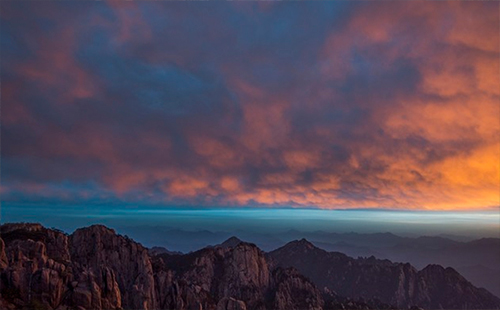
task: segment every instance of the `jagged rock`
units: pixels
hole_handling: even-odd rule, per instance
[[[150,256],[153,256],[161,254],[178,255],[182,255],[182,252],[174,251],[170,251],[167,249],[163,247],[158,247],[156,246],[149,249],[148,252]]]
[[[89,283],[89,288],[99,287],[103,290],[94,290],[93,296],[101,299],[101,304],[107,308],[117,308],[152,309],[156,309],[156,300],[152,268],[147,249],[132,240],[116,234],[114,230],[101,225],[94,225],[89,227],[76,230],[70,237],[70,248],[72,261],[76,269],[80,272],[88,272],[88,275],[81,279],[76,279],[80,282],[90,281],[96,284]]]
[[[5,251],[5,244],[2,238],[0,238],[0,270],[2,270],[8,266],[8,260]]]
[[[318,310],[323,309],[324,302],[320,292],[313,283],[299,273],[296,269],[290,268],[286,269],[278,268],[273,273],[273,277],[275,288],[275,294],[272,308],[279,310]]]
[[[499,309],[499,299],[494,296],[484,289],[475,287],[452,268],[445,268],[439,265],[429,265],[419,272],[415,291],[416,291],[414,304],[426,308],[443,308],[454,309],[463,308],[465,304],[470,307],[481,308]]]
[[[318,286],[325,287],[343,296],[348,296],[353,298],[376,299],[384,303],[390,304],[405,308],[413,306],[435,309],[443,308],[447,309],[478,308],[496,309],[500,307],[500,299],[483,289],[476,288],[451,268],[444,269],[440,266],[430,266],[421,271],[417,270],[409,264],[393,263],[387,260],[379,260],[373,257],[354,259],[341,253],[325,251],[316,247],[304,239],[299,241],[294,241],[268,254],[274,266],[298,268],[299,272],[308,277]]]
[[[15,224],[3,224],[0,231],[3,241],[7,244],[14,240],[29,240],[42,242],[46,248],[46,255],[54,260],[62,263],[69,262],[70,258],[68,243],[68,236],[61,231],[46,228],[39,224],[22,223],[20,224],[13,223]]]
[[[223,248],[233,248],[243,242],[235,236],[233,236],[231,237],[219,245],[216,245]]]
[[[215,306],[217,300],[227,297],[235,298],[244,302],[249,309],[260,309],[265,307],[264,303],[270,280],[270,272],[263,252],[252,244],[242,242],[234,247],[221,247],[207,248],[181,256],[161,255],[157,257],[154,264],[157,283],[163,283],[162,287],[168,287],[168,283],[174,283],[174,289],[169,292],[162,291],[159,295],[170,294],[169,300],[175,300],[178,305],[180,297],[184,303],[188,302],[182,296],[190,296],[191,300],[199,302],[204,299],[199,296],[211,296],[206,303],[208,307]],[[172,277],[167,270],[176,270],[175,276],[177,280],[172,282]],[[187,283],[194,285],[190,288]],[[214,302],[209,301],[214,298]]]
[[[245,304],[243,301],[239,300],[229,297],[224,297],[218,302],[216,310],[245,310],[247,309]]]
[[[223,260],[222,273],[217,276],[220,282],[217,289],[219,297],[234,297],[243,300],[249,305],[256,305],[259,301],[264,299],[264,293],[267,289],[269,285],[269,280],[270,272],[264,254],[255,245],[241,242],[233,248],[228,248]],[[226,284],[231,283],[231,285]]]
[[[67,236],[63,233],[45,228],[38,224],[8,224],[0,226],[0,231],[5,255],[0,253],[0,259],[4,256],[1,272],[2,299],[9,303],[21,304],[31,308],[35,303],[41,307],[50,308],[56,308],[61,303],[66,286],[72,275],[68,273],[69,257]]]
[[[339,253],[329,253],[318,249],[305,240],[296,241],[269,254],[268,259],[256,245],[230,238],[225,246],[210,247],[184,255],[161,253],[150,256],[147,249],[130,239],[116,234],[113,230],[97,225],[77,230],[69,236],[59,231],[45,228],[38,224],[8,224],[0,226],[0,309],[123,309],[162,309],[195,310],[244,309],[254,310],[273,309],[394,309],[390,304],[409,305],[432,308],[499,308],[500,300],[483,289],[477,289],[452,269],[432,264],[420,272],[408,264],[397,264],[372,258],[356,260]],[[298,270],[279,267],[293,264]],[[316,285],[324,288],[320,293]]]

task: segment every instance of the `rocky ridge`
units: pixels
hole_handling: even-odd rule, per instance
[[[284,246],[269,253],[268,258],[272,265],[278,267],[294,267],[320,287],[324,287],[342,296],[361,299],[374,299],[403,308],[418,306],[430,309],[460,309],[469,308],[498,309],[500,305],[500,299],[484,289],[475,287],[452,268],[444,268],[438,265],[430,265],[419,271],[409,264],[395,263],[388,260],[379,260],[374,257],[354,259],[338,252],[328,252],[316,247],[306,240],[302,240],[290,242]]]
[[[378,261],[373,265],[370,259],[360,262],[339,253],[318,252],[316,247],[304,240],[294,242],[268,255],[253,244],[232,238],[220,245],[182,255],[161,251],[155,255],[138,243],[102,225],[95,225],[77,230],[71,235],[36,224],[5,224],[0,227],[0,309],[197,309],[225,310],[292,309],[391,309],[385,295],[375,290],[377,286],[397,287],[396,298],[387,299],[394,304],[419,302],[430,305],[447,305],[449,295],[439,296],[438,292],[459,288],[462,295],[454,297],[456,308],[479,308],[494,305],[497,309],[500,302],[483,291],[464,283],[460,275],[439,266],[431,266],[419,272],[407,264],[399,267],[388,261]],[[327,269],[317,273],[305,268],[307,264]],[[356,285],[360,293],[356,294],[348,285]],[[342,287],[328,281],[338,280],[346,286]],[[356,276],[365,277],[364,281],[349,279]],[[353,268],[359,268],[359,273],[353,273]],[[478,297],[485,298],[480,303]],[[344,267],[348,271],[340,272]]]

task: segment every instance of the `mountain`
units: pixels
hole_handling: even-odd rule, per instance
[[[232,234],[228,232],[215,232],[206,230],[190,231],[168,227],[158,226],[153,226],[139,225],[137,226],[121,226],[115,227],[117,230],[131,237],[135,240],[148,247],[159,246],[164,247],[175,252],[177,251],[185,253],[198,250],[199,249],[210,245],[217,244],[229,238]]]
[[[394,263],[388,260],[379,260],[374,257],[354,259],[338,252],[328,252],[317,247],[303,238],[299,241],[294,241],[268,254],[271,264],[276,267],[294,267],[320,287],[325,287],[341,295],[357,298],[375,298],[387,303],[406,308],[412,306],[417,306],[433,309],[446,309],[479,308],[494,309],[500,307],[500,299],[485,290],[475,287],[452,268],[444,268],[438,265],[429,265],[420,271],[409,264]]]
[[[159,291],[157,296],[166,296],[160,299],[159,305],[160,309],[212,309],[217,301],[217,310],[228,309],[262,309],[295,310],[308,309],[312,310],[329,309],[388,309],[392,306],[383,303],[363,302],[342,297],[330,291],[320,291],[314,283],[300,273],[294,268],[271,268],[265,254],[256,245],[242,241],[234,236],[220,244],[183,255],[176,255],[160,254],[152,257],[154,274],[157,279]],[[174,297],[170,294],[172,286],[178,297]]]
[[[233,248],[240,244],[242,241],[236,237],[234,236],[232,236],[221,244],[218,246],[225,248]]]
[[[357,233],[353,232],[345,233],[340,233],[319,231],[309,232],[304,232],[296,230],[291,230],[275,235],[282,240],[287,242],[303,238],[314,242],[337,243],[344,243],[354,245],[360,247],[371,247],[375,245],[378,247],[390,247],[412,239],[412,238],[403,237],[386,232],[384,233]]]
[[[324,304],[323,297],[313,283],[292,269],[270,269],[264,254],[256,245],[230,239],[221,246],[206,248],[184,255],[163,253],[152,256],[146,248],[127,237],[119,235],[113,230],[100,225],[95,225],[77,230],[70,235],[35,224],[8,224],[0,226],[0,286],[1,292],[0,309],[205,309],[220,310],[271,309],[322,309]]]
[[[423,305],[462,308],[499,308],[500,301],[486,291],[474,287],[454,271],[437,266],[430,266],[419,273],[409,265],[398,264],[373,258],[356,260],[339,253],[329,253],[317,248],[306,240],[292,242],[277,250],[266,254],[255,245],[233,237],[218,245],[185,254],[171,253],[163,249],[149,250],[133,240],[99,224],[79,229],[70,235],[35,224],[21,223],[0,225],[0,309],[199,309],[222,310],[304,309],[395,309],[395,305]],[[449,287],[456,291],[452,296]]]
[[[319,248],[329,251],[341,252],[353,257],[366,257],[373,256],[398,262],[408,262],[419,270],[430,264],[437,264],[447,267],[451,267],[458,271],[462,274],[476,286],[485,288],[496,295],[500,296],[500,258],[500,238],[485,238],[466,242],[445,238],[441,236],[426,236],[415,238],[408,238],[387,234],[333,234],[315,232],[307,234],[310,241]]]
[[[150,256],[154,256],[160,254],[180,255],[184,254],[183,253],[178,251],[170,251],[167,249],[163,247],[153,246],[155,247],[150,248],[148,251],[150,255]]]
[[[263,309],[267,291],[271,285],[269,269],[263,253],[254,245],[246,243],[240,243],[234,247],[219,247],[206,248],[182,256],[164,254],[153,257],[154,273],[158,284],[159,308],[164,309],[190,309],[197,308],[207,309],[215,307],[223,298],[231,298],[242,301],[247,308],[254,309]]]
[[[71,235],[45,228],[38,224],[7,224],[0,227],[1,239],[0,244],[6,243],[0,256],[6,255],[7,262],[1,269],[1,284],[2,302],[5,308],[22,309],[57,309],[65,307],[83,309],[117,309],[121,308],[144,309],[156,309],[155,286],[151,262],[146,248],[125,237],[117,235],[114,231],[103,226],[97,225],[77,230]]]
[[[142,226],[125,227],[116,228],[148,246],[161,245],[172,251],[190,252],[214,244],[219,244],[232,235],[236,235],[241,239],[254,243],[265,251],[271,251],[280,247],[290,241],[302,238],[306,238],[315,245],[328,251],[334,251],[343,253],[353,257],[366,257],[373,256],[399,262],[408,262],[418,269],[422,269],[429,264],[439,264],[445,267],[451,267],[463,274],[476,286],[485,288],[500,297],[500,281],[498,275],[500,271],[500,238],[479,239],[474,241],[469,237],[442,234],[437,236],[409,237],[403,237],[390,233],[340,233],[320,231],[309,232],[294,230],[271,234],[242,231],[225,232],[189,231],[158,226]],[[484,268],[470,268],[473,266],[483,266]],[[484,272],[485,268],[492,272]]]
[[[205,248],[210,248],[219,247],[227,249],[228,248],[233,248],[243,242],[238,238],[234,236],[232,236],[223,242],[214,246],[210,245]]]
[[[494,269],[489,268],[482,265],[475,265],[471,266],[465,266],[457,268],[456,270],[475,285],[477,286],[476,283],[481,283],[482,287],[484,287],[497,296],[500,296],[500,270]]]

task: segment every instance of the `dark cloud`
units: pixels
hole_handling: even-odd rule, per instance
[[[3,2],[1,17],[2,141],[2,201],[146,203],[165,205],[281,205],[325,207],[460,208],[485,207],[498,204],[498,106],[498,52],[498,6],[493,3],[349,3],[345,2],[271,3],[145,3],[125,2],[67,3]]]

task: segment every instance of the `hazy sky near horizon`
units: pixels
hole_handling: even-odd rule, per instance
[[[144,231],[175,229],[186,231],[199,231],[224,232],[236,235],[242,234],[270,234],[292,230],[307,232],[321,231],[343,233],[353,232],[360,233],[383,233],[388,232],[404,236],[429,236],[445,234],[475,238],[491,237],[500,238],[500,211],[437,211],[348,209],[344,210],[281,208],[189,208],[183,207],[159,208],[144,206],[125,206],[106,208],[93,205],[73,207],[64,205],[16,204],[8,204],[0,210],[1,222],[38,222],[46,226],[62,229],[67,232],[71,232],[78,228],[95,224],[103,224],[116,229],[120,233],[127,233],[132,228],[140,228]]]
[[[5,214],[44,217],[44,205],[63,205],[59,212],[82,215],[82,205],[118,217],[123,205],[154,206],[154,214],[147,218],[147,206],[133,215],[149,221],[176,206],[221,207],[261,207],[258,212],[284,207],[303,208],[289,213],[307,218],[310,226],[318,216],[334,222],[357,213],[320,213],[304,209],[384,208],[414,210],[469,210],[473,221],[453,222],[457,213],[426,218],[463,224],[491,222],[500,204],[500,66],[499,1],[359,2],[335,1],[285,2],[235,2],[1,1],[0,21],[2,125],[1,132],[1,198]],[[403,225],[416,218],[410,212],[386,220]],[[293,221],[286,212],[271,210],[269,216]],[[487,219],[474,215],[477,210],[489,210]],[[200,212],[209,221],[215,213]],[[364,213],[367,219],[356,223],[366,223],[374,213]],[[262,215],[242,212],[242,218]]]

